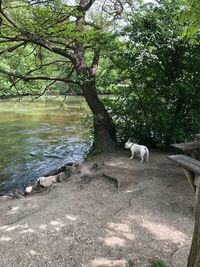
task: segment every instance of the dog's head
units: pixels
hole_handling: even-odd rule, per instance
[[[125,147],[126,149],[130,149],[130,147],[131,147],[133,143],[131,142],[130,137],[126,143],[125,142]]]

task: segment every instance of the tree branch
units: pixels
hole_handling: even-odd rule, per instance
[[[100,49],[95,49],[94,52],[93,60],[91,66],[90,65],[91,70],[91,74],[94,75],[96,74],[96,71],[97,69],[100,56]]]
[[[13,26],[19,31],[21,32],[21,36],[22,34],[25,38],[25,39],[20,37],[20,39],[18,34],[18,37],[15,37],[15,41],[17,41],[21,40],[21,41],[33,43],[42,47],[57,54],[61,55],[67,58],[74,64],[76,63],[76,57],[71,53],[67,53],[65,49],[62,49],[58,47],[56,47],[41,38],[35,36],[28,31],[27,30],[23,31],[19,30],[17,26],[10,17],[6,14],[4,12],[1,7],[0,11],[0,15],[1,13],[5,19]],[[66,46],[67,48],[67,45]]]
[[[71,53],[66,52],[66,50],[58,47],[53,46],[52,43],[49,42],[42,39],[38,37],[33,36],[31,33],[27,32],[23,35],[27,37],[26,41],[40,46],[50,51],[65,57],[69,59],[73,64],[76,64],[76,57]]]
[[[86,21],[85,20],[85,25],[91,26],[92,27],[98,30],[102,30],[102,27],[92,22]]]
[[[38,68],[32,69],[25,74],[24,76],[27,76],[34,72],[39,70],[43,68],[44,67],[45,67],[58,63],[62,62],[65,63],[67,62],[64,60],[57,60],[55,61],[43,64],[41,64]]]
[[[0,39],[3,39],[1,40],[0,41],[0,43],[12,42],[27,41],[23,38],[19,38],[21,37],[21,34],[17,35],[13,37],[6,36],[2,34],[0,35]]]
[[[86,12],[84,11],[86,11],[90,9],[90,8],[96,0],[89,0],[88,2],[85,0],[80,0],[80,3],[77,7],[78,10]]]
[[[80,85],[80,82],[65,78],[57,77],[40,76],[27,76],[17,73],[11,72],[1,69],[0,68],[0,72],[4,74],[9,75],[9,76],[18,78],[25,81],[25,82],[37,80],[43,80],[58,81],[66,83],[70,83]]]
[[[37,96],[36,99],[40,98],[43,94],[44,96],[44,94],[47,90],[48,88],[49,87],[55,83],[56,82],[54,79],[54,81],[45,86],[45,87],[42,93]]]
[[[23,42],[21,43],[16,45],[8,48],[2,51],[0,51],[0,55],[1,55],[7,52],[11,53],[12,52],[18,48],[25,45],[26,43],[27,42]]]
[[[4,12],[2,8],[2,4],[0,10],[0,15],[1,13],[3,17],[13,26],[15,27],[13,28],[17,28],[17,27],[13,20],[5,13]]]

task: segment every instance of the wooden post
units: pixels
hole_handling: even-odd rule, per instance
[[[195,196],[194,205],[194,210],[196,214],[198,198],[200,191],[200,176],[198,175],[197,174],[194,181],[194,185],[196,186]]]
[[[200,192],[199,187],[198,185],[198,190],[196,191],[195,202],[196,200],[195,218],[195,225],[193,235],[192,243],[189,256],[188,259],[187,267],[199,267],[200,265]],[[200,177],[199,175],[198,178],[198,184],[199,186]]]
[[[190,185],[191,185],[193,192],[196,192],[196,186],[194,184],[195,180],[195,176],[193,172],[185,168],[184,167],[184,171],[186,176],[188,180]]]

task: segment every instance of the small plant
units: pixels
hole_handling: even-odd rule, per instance
[[[92,146],[89,151],[85,157],[84,156],[85,160],[86,161],[93,160],[95,156],[99,155],[103,152],[101,151],[96,149],[94,150]]]
[[[159,260],[155,260],[150,267],[167,267],[167,266],[163,261],[158,259]]]
[[[134,267],[134,264],[132,260],[130,259],[129,259],[126,264],[126,267]]]

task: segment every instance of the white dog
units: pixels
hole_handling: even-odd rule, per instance
[[[144,160],[144,158],[146,158],[146,162],[148,162],[149,158],[149,151],[147,147],[143,145],[139,145],[135,143],[132,143],[129,138],[129,140],[125,143],[125,148],[131,150],[131,155],[130,159],[134,159],[133,158],[135,154],[136,153],[140,154],[141,161],[139,162],[143,162]]]

